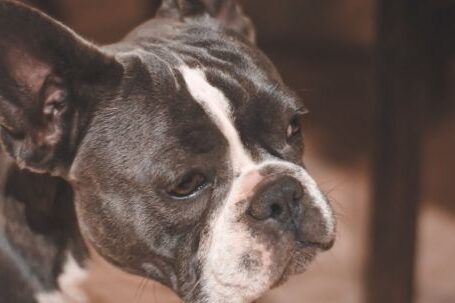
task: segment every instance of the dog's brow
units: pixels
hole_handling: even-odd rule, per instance
[[[195,101],[199,103],[223,134],[229,143],[232,164],[235,173],[238,174],[253,164],[250,156],[242,144],[240,137],[232,121],[229,101],[221,91],[208,83],[204,73],[198,69],[192,69],[186,66],[182,66],[180,69],[188,89]]]

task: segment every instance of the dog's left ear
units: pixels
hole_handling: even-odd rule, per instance
[[[182,19],[198,16],[208,13],[212,17],[216,19],[226,28],[241,34],[254,44],[256,37],[255,31],[252,21],[243,12],[240,6],[236,2],[235,0],[163,0],[162,7],[157,11],[157,16],[168,17],[172,17]]]
[[[91,91],[100,80],[113,75],[113,70],[121,74],[121,67],[119,63],[96,47],[87,42],[59,23],[38,11],[12,1],[0,0],[0,141],[7,153],[11,155],[19,166],[37,172],[45,172],[57,174],[69,167],[72,154],[75,150],[82,123],[84,108],[89,107],[80,95],[82,90]]]

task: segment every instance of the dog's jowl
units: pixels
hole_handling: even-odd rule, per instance
[[[71,282],[86,278],[87,244],[91,246],[105,259],[126,272],[156,280],[172,288],[186,303],[247,303],[256,299],[269,289],[284,282],[289,275],[301,273],[317,253],[332,247],[335,235],[335,221],[329,203],[302,164],[303,136],[300,126],[305,109],[299,98],[285,86],[272,64],[254,44],[255,34],[251,22],[232,0],[164,0],[155,18],[142,25],[117,44],[99,47],[86,41],[61,24],[35,10],[11,1],[0,1],[0,140],[2,147],[0,180],[0,303],[84,302],[88,297],[71,287]]]

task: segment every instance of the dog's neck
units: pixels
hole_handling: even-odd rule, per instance
[[[86,259],[87,251],[79,231],[75,214],[71,187],[63,180],[45,175],[41,175],[22,170],[7,161],[4,155],[0,154],[0,256],[20,265],[20,277],[34,287],[33,292],[48,292],[59,288],[58,279],[69,256],[81,264]]]

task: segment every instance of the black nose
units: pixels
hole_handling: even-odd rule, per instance
[[[296,227],[297,222],[301,215],[302,209],[302,201],[304,193],[303,187],[298,180],[290,176],[276,176],[262,182],[252,198],[248,212],[250,216],[257,220],[263,221],[269,219],[275,220],[287,227]]]

